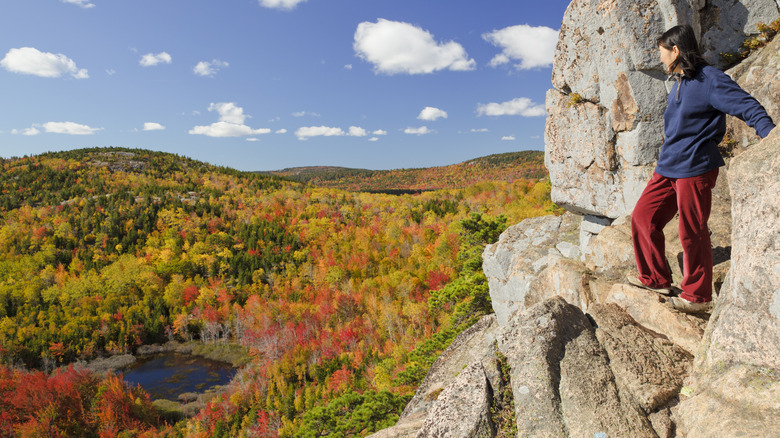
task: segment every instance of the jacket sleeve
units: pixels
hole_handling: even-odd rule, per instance
[[[710,104],[715,108],[723,112],[739,118],[747,123],[750,127],[754,128],[757,134],[762,138],[766,137],[772,130],[775,126],[774,122],[760,103],[742,88],[726,74],[714,68],[710,70],[712,75],[710,86]]]

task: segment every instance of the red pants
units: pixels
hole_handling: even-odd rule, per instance
[[[639,272],[639,280],[644,284],[651,287],[670,287],[672,278],[665,254],[665,241],[663,229],[679,210],[679,233],[683,249],[683,279],[680,286],[682,290],[681,297],[692,302],[708,302],[712,300],[712,280],[713,258],[709,230],[707,224],[711,209],[712,191],[716,183],[719,170],[715,169],[702,175],[680,179],[667,178],[655,173],[644,190],[632,213],[632,235],[636,261]]]

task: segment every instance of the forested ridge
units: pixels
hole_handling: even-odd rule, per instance
[[[389,192],[408,191],[424,191],[466,186],[485,181],[497,181],[512,182],[518,179],[539,179],[545,177],[547,173],[544,164],[544,153],[540,151],[521,151],[486,156],[447,166],[424,168],[385,170],[375,170],[320,166],[285,169],[269,173],[320,187],[336,188],[352,191]]]
[[[267,175],[216,167],[176,155],[133,149],[88,149],[1,160],[0,182],[0,378],[0,435],[5,436],[270,436],[361,436],[393,424],[431,364],[457,333],[491,310],[486,281],[481,270],[481,250],[508,225],[529,217],[557,212],[549,197],[549,183],[541,178],[456,184],[416,195],[393,196],[315,187]],[[236,376],[227,394],[218,397],[193,417],[170,425],[141,389],[124,386],[118,377],[97,375],[67,365],[76,361],[136,350],[140,346],[169,340],[232,343],[249,349],[252,359]]]

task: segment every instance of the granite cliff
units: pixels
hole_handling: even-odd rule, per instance
[[[624,283],[625,274],[635,269],[630,234],[630,212],[653,167],[661,137],[666,90],[653,41],[668,27],[686,21],[698,30],[705,52],[712,64],[719,64],[718,53],[734,51],[746,35],[755,34],[757,22],[770,22],[780,16],[780,3],[773,0],[692,0],[572,0],[563,20],[553,71],[553,87],[547,96],[546,163],[551,175],[554,200],[569,211],[563,215],[529,219],[506,230],[497,243],[484,249],[483,260],[495,312],[459,336],[434,365],[396,426],[373,435],[377,437],[492,437],[502,433],[496,423],[496,412],[511,405],[519,437],[712,437],[745,436],[780,437],[780,204],[780,130],[760,141],[740,120],[729,120],[729,154],[735,154],[721,172],[715,192],[710,223],[715,261],[715,306],[711,315],[693,316],[676,312],[664,297]],[[780,120],[780,37],[727,72],[766,106],[775,121]],[[667,228],[667,257],[679,281],[682,256],[675,220]],[[512,403],[501,396],[511,392]]]

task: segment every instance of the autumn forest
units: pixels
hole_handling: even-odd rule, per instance
[[[521,152],[489,157],[475,163],[405,172],[334,172],[298,181],[275,175],[237,171],[170,154],[134,149],[87,149],[0,160],[0,437],[105,437],[359,437],[394,424],[433,362],[458,333],[492,310],[481,258],[482,250],[508,226],[529,217],[559,213],[550,198],[541,152]],[[225,392],[185,418],[172,418],[143,389],[126,384],[120,375],[95,373],[74,364],[123,353],[135,353],[140,347],[173,341],[230,346],[244,350],[248,359]],[[411,188],[426,189],[416,194],[367,193]]]

